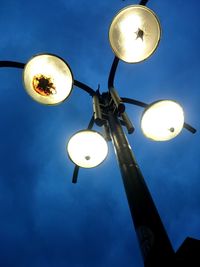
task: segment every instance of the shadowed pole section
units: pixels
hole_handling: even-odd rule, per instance
[[[173,266],[169,264],[173,259],[175,254],[159,215],[146,184],[141,172],[137,164],[127,139],[124,133],[121,125],[116,115],[115,116],[110,110],[108,113],[108,121],[113,144],[121,173],[130,210],[132,218],[139,242],[145,267],[158,267]]]

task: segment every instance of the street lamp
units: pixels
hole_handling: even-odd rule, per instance
[[[108,146],[106,141],[101,134],[95,131],[91,130],[84,130],[78,132],[74,135],[71,138],[68,143],[67,148],[68,154],[71,160],[77,165],[84,168],[90,168],[95,167],[102,163],[106,157],[108,152]]]
[[[50,105],[54,105],[64,101],[70,94],[72,89],[73,79],[72,73],[67,63],[62,59],[54,55],[48,54],[42,54],[33,57],[27,63],[24,68],[23,76],[24,86],[28,94],[36,101],[43,104]]]
[[[171,139],[177,136],[181,131],[184,125],[184,113],[182,108],[177,102],[169,100],[160,100],[162,101],[157,101],[148,106],[144,111],[141,121],[141,127],[143,132],[145,136],[153,140],[158,141],[166,141]]]
[[[114,86],[114,81],[119,59],[129,63],[136,63],[147,59],[157,48],[160,38],[160,24],[157,17],[152,10],[146,7],[147,0],[142,0],[139,5],[132,5],[123,9],[116,15],[111,24],[109,32],[110,43],[115,55],[108,78],[108,91],[100,93],[99,88],[95,91],[87,85],[75,79],[68,64],[58,56],[49,54],[43,54],[35,56],[26,64],[10,61],[0,61],[0,67],[14,67],[24,69],[23,78],[25,88],[27,92],[33,99],[42,104],[49,105],[59,104],[68,98],[74,85],[75,86],[85,91],[92,97],[93,105],[93,113],[87,129],[80,131],[72,136],[67,145],[68,154],[71,160],[75,165],[72,182],[77,183],[79,168],[90,168],[95,167],[101,163],[106,158],[108,151],[107,142],[112,140],[122,177],[129,206],[142,254],[145,267],[186,266],[190,266],[195,254],[188,249],[188,242],[185,242],[181,248],[175,253],[166,232],[151,196],[141,172],[135,159],[127,138],[122,127],[126,127],[129,134],[134,133],[134,127],[128,115],[125,110],[125,103],[132,104],[144,108],[141,123],[142,130],[145,136],[156,141],[165,141],[176,137],[181,131],[183,127],[192,133],[196,133],[195,129],[184,121],[184,113],[182,108],[177,102],[170,100],[160,100],[151,104],[147,104],[137,100],[124,97],[120,97]],[[104,129],[103,135],[92,129],[94,124]]]
[[[159,21],[153,11],[146,7],[141,5],[132,5],[123,9],[116,15],[111,24],[109,32],[109,37],[111,46],[113,50],[117,57],[126,62],[130,63],[134,63],[139,62],[146,59],[154,52],[158,45],[160,38],[161,30]]]

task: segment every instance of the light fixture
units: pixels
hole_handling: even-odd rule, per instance
[[[24,85],[27,92],[33,99],[40,103],[48,105],[53,105],[58,104],[63,101],[68,97],[71,92],[73,83],[73,78],[72,73],[67,63],[61,58],[51,54],[43,54],[32,57],[25,66],[23,74]]]
[[[69,141],[67,147],[68,154],[70,159],[77,165],[84,168],[90,168],[98,166],[99,164],[103,162],[107,155],[108,151],[108,147],[107,143],[101,134],[95,131],[91,130],[82,130],[73,135]]]
[[[26,65],[22,63],[13,61],[0,61],[0,67],[5,67],[24,68],[23,78],[26,91],[33,99],[43,104],[50,105],[58,104],[63,101],[69,96],[73,85],[88,93],[93,100],[93,112],[87,130],[80,131],[73,135],[69,141],[67,147],[69,157],[75,165],[72,180],[73,184],[77,182],[79,167],[88,168],[95,167],[103,162],[107,155],[108,151],[108,146],[106,141],[100,133],[92,130],[94,123],[98,126],[103,128],[107,140],[112,142],[117,158],[131,214],[140,244],[144,244],[144,237],[151,241],[153,234],[153,241],[148,244],[147,250],[143,253],[146,247],[140,246],[145,266],[163,266],[164,261],[166,266],[175,266],[174,263],[179,263],[179,255],[174,251],[152,198],[135,158],[123,129],[125,125],[129,134],[134,133],[134,127],[126,112],[124,102],[145,108],[141,121],[142,130],[145,136],[153,140],[160,141],[170,140],[179,134],[183,127],[192,133],[196,133],[196,129],[184,122],[184,115],[182,107],[174,101],[168,100],[162,100],[155,102],[150,105],[132,98],[120,97],[114,85],[115,76],[119,61],[119,59],[129,63],[134,63],[142,61],[146,59],[154,52],[158,45],[161,31],[159,22],[154,12],[144,6],[149,0],[141,0],[139,5],[131,5],[121,10],[112,21],[109,32],[110,43],[115,55],[110,71],[108,79],[108,90],[101,93],[99,89],[95,90],[84,83],[74,79],[71,71],[67,63],[63,60],[55,55],[47,54],[38,55],[32,58]],[[83,111],[85,106],[81,102]],[[73,116],[73,111],[69,114]]]
[[[143,132],[145,136],[155,141],[164,141],[169,140],[177,136],[181,131],[183,127],[184,123],[184,113],[182,108],[177,102],[170,100],[162,100],[155,102],[148,106],[145,110],[142,117],[141,122],[141,127]]]
[[[131,5],[121,10],[114,18],[111,24],[109,32],[109,38],[111,46],[116,56],[120,59],[126,62],[130,63],[134,63],[142,61],[149,57],[153,53],[157,47],[160,39],[161,30],[159,21],[157,17],[152,10],[144,6],[140,5]]]

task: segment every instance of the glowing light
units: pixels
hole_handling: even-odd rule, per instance
[[[111,46],[113,50],[117,57],[126,62],[130,63],[134,63],[139,62],[147,58],[154,52],[158,45],[160,38],[160,25],[158,20],[156,16],[153,11],[146,7],[141,5],[131,5],[121,10],[114,18],[111,24],[109,32],[109,38]]]
[[[144,111],[141,122],[141,127],[143,132],[145,136],[153,140],[158,141],[164,141],[169,140],[177,136],[181,131],[183,127],[184,123],[184,113],[182,108],[179,104],[174,101],[168,100],[163,100],[155,102],[151,105]]]
[[[73,79],[71,71],[69,67],[66,62],[65,62],[60,58],[54,55],[46,54],[42,54],[34,57],[26,64],[23,75],[24,85],[27,92],[33,99],[40,103],[48,105],[53,105],[58,104],[66,99],[70,94],[72,89]]]
[[[70,159],[77,165],[84,168],[90,168],[95,167],[101,163],[103,162],[107,155],[108,151],[108,147],[107,143],[103,137],[102,135],[95,131],[89,130],[85,130],[79,132],[72,136],[68,143],[67,148],[68,154]]]

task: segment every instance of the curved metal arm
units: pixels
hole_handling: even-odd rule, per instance
[[[125,106],[122,102],[121,99],[118,94],[114,86],[114,80],[115,76],[119,61],[119,58],[117,58],[116,55],[113,61],[109,75],[108,82],[108,89],[115,104],[118,110],[119,114],[123,113],[125,110]]]
[[[6,67],[19,68],[23,69],[25,65],[26,64],[18,62],[12,61],[0,61],[0,67]]]
[[[0,61],[0,67],[6,67],[19,68],[23,69],[25,67],[25,63],[18,62],[12,61]],[[82,89],[88,93],[92,96],[95,95],[95,91],[91,88],[85,84],[76,80],[74,80],[74,85]]]
[[[115,56],[114,60],[113,61],[109,75],[108,82],[108,88],[111,89],[109,88],[114,87],[114,81],[116,70],[118,66],[119,60],[120,59]]]
[[[78,176],[79,170],[80,167],[77,165],[75,165],[72,179],[72,183],[77,183]]]
[[[148,1],[149,0],[141,0],[139,4],[142,5],[146,5]]]
[[[90,130],[93,128],[94,122],[94,115],[92,115],[92,117],[88,125],[87,129]]]
[[[121,97],[121,100],[125,103],[127,103],[139,106],[140,106],[145,108],[149,105],[145,103],[134,99],[123,97]]]
[[[183,127],[192,133],[195,134],[197,130],[187,123],[185,122]]]
[[[144,108],[148,107],[149,105],[143,102],[133,99],[122,97],[121,98],[121,99],[123,102],[135,105],[140,106]],[[187,123],[185,121],[183,127],[190,132],[194,134],[195,134],[197,130],[193,127]]]
[[[74,85],[80,88],[81,89],[82,89],[86,92],[92,96],[94,96],[96,93],[94,90],[87,85],[79,81],[75,80],[74,81]]]

